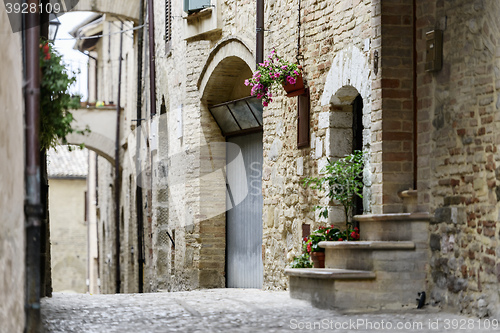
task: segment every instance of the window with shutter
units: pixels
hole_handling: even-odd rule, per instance
[[[167,55],[170,52],[172,40],[172,12],[171,1],[173,0],[165,0],[165,33],[166,51]]]
[[[309,88],[304,93],[298,96],[298,111],[297,134],[297,146],[299,149],[309,147],[310,143],[309,136],[310,132],[309,128],[310,126],[309,121],[310,123],[310,101]]]
[[[184,0],[184,11],[190,13],[198,11],[211,6],[211,0]]]

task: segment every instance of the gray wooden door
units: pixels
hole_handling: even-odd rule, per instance
[[[226,206],[228,210],[226,214],[227,224],[226,235],[227,253],[226,270],[227,287],[234,288],[262,288],[263,280],[262,245],[262,209],[263,205],[262,192],[262,169],[263,155],[262,132],[230,138],[227,141],[236,145],[228,144],[226,152],[227,166],[226,170],[227,184]]]

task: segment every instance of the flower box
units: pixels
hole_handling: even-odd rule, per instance
[[[302,74],[299,74],[296,78],[294,85],[288,82],[282,84],[284,89],[287,93],[287,97],[292,97],[300,95],[304,93],[305,92],[305,88],[303,80]]]

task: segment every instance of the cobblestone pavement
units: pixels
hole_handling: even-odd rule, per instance
[[[265,291],[252,289],[212,289],[185,292],[137,294],[95,295],[54,293],[53,297],[42,299],[42,317],[46,332],[131,332],[135,333],[152,332],[494,332],[500,330],[498,323],[493,320],[472,318],[439,312],[432,308],[421,310],[414,309],[399,313],[380,313],[343,315],[333,311],[316,309],[307,302],[289,298],[288,292]]]

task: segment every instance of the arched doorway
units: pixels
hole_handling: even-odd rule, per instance
[[[365,128],[364,121],[366,118],[366,104],[362,96],[357,89],[351,86],[344,86],[336,91],[332,99],[331,108],[331,124],[327,135],[329,139],[327,143],[328,146],[327,151],[328,158],[341,158],[356,151],[362,151],[366,153],[369,151],[369,130]],[[369,210],[369,204],[370,190],[369,186],[370,182],[364,179],[363,199],[356,196],[354,204],[353,215],[360,215]],[[365,159],[366,165],[369,161]],[[365,165],[365,169],[369,166]]]
[[[249,50],[240,40],[223,41],[220,46],[215,47],[209,61],[205,67],[200,81],[202,94],[202,112],[210,124],[218,127],[217,135],[206,130],[207,143],[218,141],[225,141],[225,184],[226,211],[225,215],[226,231],[226,257],[225,274],[227,287],[246,288],[261,288],[263,280],[262,245],[262,169],[263,155],[262,132],[262,107],[260,100],[250,97],[250,89],[242,83],[253,74],[247,59],[253,59]]]

